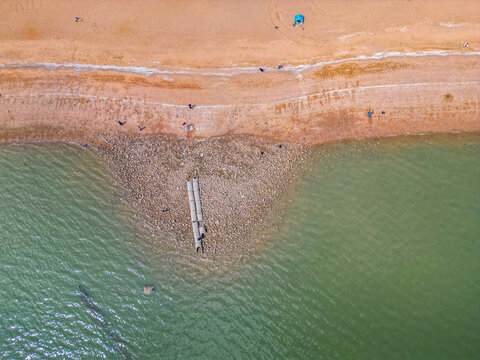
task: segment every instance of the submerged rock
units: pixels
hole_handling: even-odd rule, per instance
[[[144,288],[144,292],[145,294],[149,294],[153,293],[155,289],[154,286],[150,285],[145,285]]]

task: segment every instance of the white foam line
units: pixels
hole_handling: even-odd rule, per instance
[[[146,67],[126,66],[104,65],[83,64],[71,63],[16,63],[12,64],[0,64],[0,68],[35,68],[58,69],[65,70],[63,69],[78,71],[112,71],[132,73],[148,76],[156,74],[190,75],[213,76],[233,76],[233,74],[218,72],[197,72],[193,70],[188,70],[172,71]],[[254,68],[251,68],[252,73]]]
[[[355,32],[357,33],[353,33],[338,37],[337,39],[342,40],[348,39],[349,38],[354,37],[365,34],[365,32]]]
[[[173,71],[161,69],[145,67],[127,66],[103,65],[68,63],[30,63],[0,64],[0,68],[32,68],[39,67],[49,69],[69,69],[77,71],[112,71],[133,73],[148,76],[159,74],[184,75],[212,76],[227,77],[248,73],[258,73],[258,67],[237,67],[229,68],[209,69],[205,72],[188,68],[184,70]],[[377,60],[382,59],[400,57],[418,57],[439,56],[443,57],[450,56],[479,56],[480,52],[471,51],[469,52],[438,50],[418,52],[399,52],[377,53],[369,56],[363,55],[356,57],[324,61],[311,64],[291,66],[285,64],[281,71],[302,72],[333,64],[338,64],[355,61]],[[274,68],[263,67],[263,69],[270,71],[280,71]]]
[[[269,103],[239,104],[196,105],[196,108],[201,109],[229,108],[248,107],[274,106],[289,102],[297,102],[307,100],[312,97],[322,95],[326,95],[353,92],[374,89],[410,87],[420,87],[454,85],[479,85],[480,82],[474,81],[472,82],[448,82],[426,83],[413,83],[397,84],[375,85],[324,91],[310,94],[304,96],[286,99]],[[63,97],[82,98],[96,100],[104,100],[119,101],[125,103],[138,104],[177,108],[183,108],[186,110],[187,106],[183,105],[171,104],[154,102],[150,102],[139,100],[133,100],[126,98],[112,98],[104,96],[100,96],[84,94],[76,94],[68,93],[64,94],[58,93],[45,93],[43,94],[5,94],[1,96],[4,98],[29,97]]]
[[[286,66],[282,69],[289,71],[301,72],[314,69],[328,65],[334,64],[338,64],[355,61],[376,60],[389,58],[402,57],[419,57],[438,56],[442,57],[451,56],[479,56],[480,52],[464,52],[456,51],[434,50],[435,51],[415,52],[398,52],[380,53],[376,53],[370,56],[363,55],[356,57],[335,60],[331,60],[308,65]]]
[[[465,23],[454,23],[451,22],[447,23],[440,23],[440,26],[447,27],[460,27],[465,25]]]

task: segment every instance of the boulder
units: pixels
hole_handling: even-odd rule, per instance
[[[150,294],[155,290],[154,287],[155,286],[149,285],[145,285],[144,288],[144,293],[146,294]]]

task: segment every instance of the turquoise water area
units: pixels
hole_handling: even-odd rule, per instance
[[[92,150],[73,145],[0,146],[0,358],[5,359],[37,359],[58,358],[81,359],[226,359],[478,359],[480,355],[480,137],[433,137],[334,144],[317,148],[315,165],[293,192],[279,232],[265,251],[229,271],[206,272],[165,250],[152,249],[146,235],[131,223],[131,216],[108,181],[106,168]],[[153,284],[157,291],[149,296],[143,293],[144,284]]]

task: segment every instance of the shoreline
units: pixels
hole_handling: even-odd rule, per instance
[[[259,64],[254,64],[257,66],[247,67],[215,68],[200,69],[209,72],[197,71],[193,68],[188,68],[176,70],[169,70],[156,67],[136,66],[101,65],[81,63],[23,63],[15,62],[13,63],[0,63],[0,68],[5,69],[39,69],[62,70],[73,70],[81,72],[86,71],[110,71],[122,73],[128,73],[147,76],[158,75],[196,75],[226,77],[244,74],[258,73]],[[418,52],[407,51],[403,52],[395,51],[396,52],[377,53],[370,55],[361,55],[354,57],[341,58],[297,65],[293,65],[283,62],[281,70],[283,71],[299,73],[327,66],[353,62],[373,60],[382,60],[391,58],[408,57],[416,58],[421,57],[438,56],[442,57],[451,56],[480,56],[480,51],[450,50],[441,50],[436,49]],[[280,69],[273,67],[262,67],[266,71],[275,71]]]
[[[294,71],[268,71],[263,73],[236,75],[215,80],[216,76],[191,75],[147,76],[103,70],[77,72],[73,70],[17,69],[0,68],[0,141],[7,142],[29,138],[66,140],[74,139],[84,143],[98,141],[97,137],[101,132],[107,136],[124,135],[166,135],[181,138],[207,138],[236,135],[241,136],[259,136],[267,140],[312,145],[334,140],[364,138],[429,132],[480,131],[480,56],[427,56],[422,58],[350,61],[303,71],[297,75]],[[194,128],[192,132],[184,132],[183,122]],[[190,103],[196,105],[192,110],[186,106]],[[368,116],[368,111],[373,111],[373,116]]]
[[[112,183],[119,187],[121,197],[135,213],[135,222],[152,234],[153,247],[158,244],[174,249],[179,255],[208,266],[223,267],[246,260],[264,245],[264,234],[274,229],[274,225],[281,217],[281,201],[302,173],[311,153],[310,149],[301,145],[268,143],[251,137],[237,137],[187,141],[155,136],[142,140],[127,136],[112,138],[110,146],[100,147],[99,152],[113,175]],[[189,214],[186,181],[194,176],[199,179],[204,222],[207,231],[203,243],[204,253],[196,253]],[[168,207],[167,213],[160,212]]]
[[[169,251],[175,261],[185,259],[198,267],[206,270],[223,269],[239,264],[262,252],[266,248],[275,246],[274,238],[287,212],[292,192],[315,164],[318,146],[332,146],[344,142],[396,141],[400,138],[416,141],[420,138],[478,137],[479,133],[404,135],[393,137],[334,141],[312,146],[284,143],[271,143],[259,138],[236,136],[211,139],[178,139],[166,136],[133,137],[128,135],[111,138],[109,143],[92,148],[108,168],[108,181],[115,187],[120,199],[127,207],[132,221],[155,252]],[[207,231],[203,241],[204,251],[196,254],[189,213],[186,181],[194,176],[199,179],[204,221]],[[82,146],[75,142],[54,142]],[[36,142],[22,142],[9,145],[23,145]],[[160,209],[170,209],[165,213],[160,213]]]
[[[220,228],[212,238],[239,238],[253,226],[248,211],[229,197],[227,189],[259,195],[249,199],[252,215],[262,224],[262,209],[272,208],[257,199],[275,189],[278,197],[287,191],[282,182],[291,178],[297,161],[308,154],[313,145],[339,141],[441,133],[480,133],[480,15],[480,4],[467,0],[390,1],[380,0],[340,3],[336,0],[293,2],[285,0],[245,0],[240,3],[199,0],[194,2],[141,0],[135,3],[117,0],[53,1],[31,2],[21,1],[0,3],[4,24],[0,34],[0,143],[44,141],[75,142],[99,148],[134,207],[155,223],[160,206],[173,208],[170,203],[180,204],[179,217],[184,217],[184,180],[197,174],[207,202],[205,210],[215,222],[219,216],[213,203],[233,220],[235,211],[242,214],[230,233],[225,235]],[[167,222],[153,227],[189,240],[189,230],[179,230]],[[232,163],[245,164],[235,169],[239,181],[233,182],[224,172]],[[304,27],[292,27],[293,16],[298,13],[306,16]],[[261,158],[258,150],[264,147],[270,150]],[[272,144],[285,144],[281,153]],[[256,177],[273,184],[271,190]],[[207,155],[208,161],[199,157],[200,152]],[[242,247],[237,240],[231,249]]]

